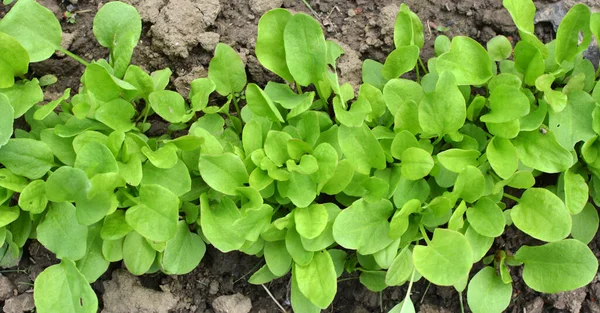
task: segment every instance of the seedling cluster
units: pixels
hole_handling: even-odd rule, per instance
[[[188,98],[167,89],[172,71],[168,68],[150,73],[129,62],[143,27],[136,8],[120,2],[107,2],[95,15],[93,30],[98,42],[109,50],[109,57],[89,62],[60,47],[62,31],[56,16],[33,0],[18,0],[0,23],[0,219],[1,267],[17,265],[27,239],[36,239],[62,262],[45,269],[34,281],[37,313],[97,312],[98,301],[89,284],[97,280],[113,262],[122,262],[135,276],[160,271],[169,274],[186,274],[200,264],[208,243],[223,252],[236,250],[263,257],[266,263],[248,279],[252,284],[262,284],[291,273],[291,300],[295,313],[317,313],[331,304],[336,294],[337,280],[344,272],[356,273],[367,288],[378,292],[390,286],[409,285],[405,299],[389,312],[415,312],[409,295],[413,282],[423,279],[440,286],[452,286],[466,297],[470,310],[476,313],[503,312],[512,298],[511,271],[522,266],[522,278],[531,289],[550,294],[588,285],[597,273],[598,261],[587,245],[599,229],[596,205],[600,201],[600,90],[594,65],[581,57],[593,37],[600,38],[600,15],[576,4],[563,19],[555,40],[543,44],[534,34],[535,5],[529,0],[503,0],[522,38],[514,46],[505,36],[496,36],[484,46],[469,37],[436,37],[435,56],[423,63],[419,53],[424,44],[422,21],[403,4],[394,25],[394,49],[383,63],[365,59],[360,87],[338,81],[336,62],[344,52],[337,43],[326,39],[318,22],[308,15],[277,9],[265,13],[259,21],[255,54],[262,65],[282,78],[263,87],[247,81],[244,65],[239,55],[228,45],[218,43],[206,77],[192,81]],[[29,63],[49,59],[58,49],[85,66],[78,94],[66,89],[62,96],[44,105],[40,80],[27,75]],[[512,226],[541,243],[512,251],[492,243]],[[148,137],[149,115],[170,122],[169,132],[158,137]],[[26,129],[13,127],[15,118],[27,121]],[[410,71],[416,73],[416,81],[399,77]],[[477,273],[471,273],[474,263],[485,264]]]

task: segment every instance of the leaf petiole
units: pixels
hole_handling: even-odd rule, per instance
[[[429,244],[430,246],[431,242],[429,238],[423,225],[421,225],[423,224],[419,225],[419,228],[424,240],[425,240],[428,246]]]
[[[520,202],[520,199],[512,195],[506,193],[502,195],[504,196],[503,197],[514,201],[518,203]]]
[[[68,50],[58,46],[56,50],[61,52],[69,56],[77,61],[86,67],[89,66],[89,62],[88,62],[84,60],[80,57],[76,55]]]

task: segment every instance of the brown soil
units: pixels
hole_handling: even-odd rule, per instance
[[[312,14],[302,0],[126,0],[138,8],[144,21],[142,38],[131,62],[151,71],[169,67],[173,70],[172,87],[187,96],[187,84],[194,78],[204,76],[217,41],[227,43],[240,52],[246,62],[249,81],[264,84],[275,77],[261,67],[254,55],[256,27],[261,14],[271,8],[279,6]],[[281,312],[262,286],[249,285],[247,278],[263,264],[260,259],[239,253],[224,254],[210,247],[200,266],[190,274],[178,277],[155,274],[132,279],[118,270],[122,264],[114,264],[93,286],[98,293],[104,313],[131,312],[184,312],[213,313],[213,300],[220,296],[239,293],[251,300],[251,313]],[[308,0],[326,31],[326,37],[339,41],[346,51],[339,67],[344,81],[360,83],[361,61],[368,58],[382,62],[393,47],[393,24],[401,2],[390,0]],[[423,20],[426,42],[422,56],[425,60],[432,56],[435,36],[442,33],[448,36],[467,35],[484,43],[496,35],[516,36],[516,30],[508,13],[503,9],[499,0],[458,0],[454,1],[408,0],[404,1]],[[520,270],[512,272],[514,283],[513,301],[506,312],[571,312],[600,312],[600,282],[598,278],[589,286],[573,292],[550,296],[536,293],[522,283]],[[95,13],[102,4],[99,0],[39,0],[59,17],[68,9],[86,12],[77,14],[75,24],[63,23],[65,47],[87,60],[105,58],[108,52],[93,39],[92,22]],[[333,304],[326,312],[354,313],[387,312],[405,296],[406,287],[388,288],[380,293],[370,292],[359,283],[357,276],[345,275],[339,284],[337,296]],[[4,273],[14,288],[14,295],[30,293],[32,281],[42,269],[58,261],[38,243],[30,242],[17,272]],[[56,56],[51,59],[31,66],[31,75],[37,77],[47,74],[55,74],[60,82],[45,89],[48,99],[68,87],[77,89],[83,68],[69,57]],[[458,293],[453,288],[437,287],[421,281],[414,286],[412,297],[418,312],[460,312]],[[507,232],[495,241],[495,247],[514,252],[529,241],[528,237],[513,228],[508,228]],[[290,283],[288,275],[265,286],[285,309],[290,313]],[[538,35],[546,39],[553,38],[551,23],[539,23],[537,29]],[[590,245],[600,258],[600,239],[598,235]],[[561,0],[535,1],[540,10]],[[114,298],[121,304],[138,303],[124,309],[115,307]],[[9,9],[0,4],[0,18]],[[163,300],[156,304],[155,297]]]

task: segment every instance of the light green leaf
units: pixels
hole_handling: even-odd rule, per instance
[[[76,313],[95,313],[98,309],[98,300],[94,291],[82,273],[76,267],[74,261],[67,259],[63,259],[60,264],[54,265],[47,268],[36,278],[34,286],[34,298],[36,307],[36,311],[42,313],[47,312]]]
[[[575,239],[579,240],[585,244],[589,244],[593,239],[598,231],[599,223],[599,218],[597,209],[590,203],[587,203],[581,212],[577,214],[572,216],[573,225],[571,233],[571,236]]]
[[[530,110],[530,104],[526,95],[519,90],[519,88],[507,85],[500,85],[492,90],[488,99],[491,111],[491,112],[480,117],[481,122],[498,123],[504,123],[526,116]]]
[[[2,32],[0,32],[0,44],[3,48],[0,52],[0,88],[8,88],[14,86],[14,76],[21,76],[27,73],[29,64],[29,57],[27,52],[16,39],[9,35]]]
[[[164,187],[174,193],[176,196],[181,197],[192,189],[192,183],[189,171],[184,162],[179,158],[176,165],[168,169],[162,169],[154,166],[151,162],[147,162],[143,165],[142,170],[143,175],[141,183],[143,185],[155,184]]]
[[[303,13],[297,13],[285,24],[284,37],[285,57],[288,69],[296,82],[303,86],[307,86],[312,83],[316,84],[321,80],[326,69],[326,55],[327,51],[325,39],[320,24],[310,16]]]
[[[38,214],[44,211],[48,203],[46,192],[45,182],[41,180],[32,181],[24,188],[19,197],[18,203],[20,208],[33,214]]]
[[[103,104],[96,110],[95,119],[96,119],[116,131],[125,132],[129,131],[135,127],[135,125],[131,120],[134,116],[136,112],[134,107],[128,102],[122,99],[117,99]]]
[[[177,225],[177,231],[174,237],[168,241],[162,255],[161,262],[163,270],[167,273],[181,275],[189,273],[198,266],[204,255],[206,250],[206,245],[198,235],[189,231],[186,221],[179,221]]]
[[[294,81],[286,63],[286,54],[284,44],[284,31],[288,21],[292,18],[292,14],[288,10],[282,9],[274,9],[263,14],[258,23],[258,33],[256,43],[255,53],[260,63],[266,68],[270,70],[289,82]]]
[[[309,239],[313,239],[320,235],[325,229],[327,225],[328,219],[328,215],[327,210],[325,206],[321,204],[313,204],[305,208],[296,208],[294,211],[294,218],[297,232],[303,237]]]
[[[367,202],[363,199],[359,199],[339,214],[333,225],[333,235],[337,243],[348,249],[354,249],[364,255],[372,254],[388,246],[393,240],[388,237],[389,227],[389,218],[393,212],[393,206],[389,200],[382,200],[372,203]]]
[[[389,268],[387,272],[385,281],[388,286],[400,286],[410,279],[410,277],[414,269],[413,260],[413,256],[411,250],[406,247],[405,246],[398,254]]]
[[[414,45],[404,46],[398,47],[389,54],[386,59],[384,65],[382,69],[382,74],[385,79],[392,79],[397,78],[406,73],[412,70],[415,66],[419,57],[419,48]]]
[[[528,286],[536,291],[546,293],[555,293],[573,290],[584,286],[590,283],[597,274],[598,266],[598,261],[594,254],[585,244],[573,239],[568,239],[535,247],[525,246],[521,247],[514,256],[517,260],[524,263],[523,275],[523,279]]]
[[[516,149],[508,139],[497,137],[493,137],[489,142],[486,148],[486,156],[491,166],[498,175],[502,178],[507,179],[517,170],[518,164],[518,158]]]
[[[115,76],[121,78],[125,73],[130,62],[135,47],[140,37],[142,29],[142,22],[140,16],[135,8],[131,5],[120,2],[110,2],[100,8],[94,17],[93,26],[93,32],[100,45],[110,49],[110,62],[115,72]]]
[[[106,241],[115,240],[120,239],[126,236],[132,229],[126,221],[125,215],[125,211],[121,210],[118,210],[113,213],[105,217],[103,223],[100,234],[102,239]]]
[[[426,246],[418,245],[414,247],[413,254],[413,259],[414,265],[418,272],[431,282],[437,285],[446,286],[451,286],[458,283],[467,276],[470,271],[472,264],[473,254],[469,242],[464,235],[458,232],[446,229],[435,228],[433,239]]]
[[[223,252],[227,252],[237,250],[243,245],[245,240],[237,232],[237,230],[232,227],[233,223],[241,217],[241,213],[232,200],[228,198],[224,198],[216,205],[211,206],[207,194],[204,194],[200,197],[201,205],[200,224],[202,228],[202,232],[214,247]]]
[[[0,148],[0,162],[13,173],[19,175],[24,176],[30,179],[36,179],[40,178],[46,174],[54,164],[54,157],[51,150],[48,145],[43,142],[32,139],[22,138],[9,139],[6,144]]]
[[[481,235],[494,238],[500,236],[504,232],[505,222],[505,218],[504,213],[500,207],[491,199],[487,197],[483,197],[472,207],[467,209],[466,213],[467,219],[471,227]]]
[[[14,119],[13,121],[14,110],[10,103],[8,98],[4,94],[0,93],[0,148],[6,144],[12,136],[13,132],[13,127]]]
[[[163,90],[151,92],[148,99],[152,108],[157,114],[168,122],[175,123],[187,122],[193,115],[193,112],[188,114],[188,109],[186,108],[185,101],[181,95],[175,91]]]
[[[323,309],[327,308],[333,300],[337,290],[337,278],[336,273],[332,259],[328,252],[325,250],[315,254],[311,262],[305,266],[295,265],[293,275],[298,284],[298,288],[306,298],[315,305]]]
[[[567,170],[573,162],[571,153],[560,145],[557,141],[553,132],[547,130],[544,134],[536,129],[535,131],[521,132],[512,142],[516,148],[519,159],[524,165],[546,173],[558,173]]]
[[[80,169],[70,167],[66,166],[62,166],[49,176],[46,182],[46,194],[49,201],[58,202],[68,201],[73,202],[81,197],[85,197],[91,186],[91,184],[86,174]]]
[[[439,56],[436,62],[436,68],[441,77],[444,71],[448,71],[452,73],[456,79],[456,85],[479,85],[483,84],[492,77],[492,62],[486,50],[476,41],[468,37],[462,36],[457,36],[452,39],[450,51]]]
[[[479,151],[475,150],[471,150],[457,149],[453,148],[441,152],[437,155],[439,163],[444,166],[448,170],[453,172],[458,173],[462,172],[467,166],[478,166],[478,162],[477,160],[480,155]]]
[[[117,163],[111,151],[104,145],[97,142],[89,142],[83,146],[78,152],[75,160],[74,167],[83,170],[90,178],[97,174],[106,173],[117,173],[119,170]]]
[[[179,198],[169,190],[159,185],[142,185],[139,190],[139,196],[137,204],[126,211],[126,220],[129,225],[141,235],[150,240],[161,242],[169,240],[175,235],[177,228],[179,202]]]
[[[275,275],[279,277],[285,275],[289,271],[292,264],[292,259],[291,255],[287,252],[286,243],[283,239],[279,241],[269,241],[265,242],[264,251],[264,257],[267,265],[270,271]]]
[[[8,97],[9,102],[15,111],[13,117],[16,119],[24,114],[36,104],[44,99],[43,91],[42,90],[37,79],[32,79],[31,81],[27,80],[23,80],[17,81],[11,88],[0,89],[0,93],[1,93]]]
[[[587,141],[596,135],[592,126],[593,122],[593,112],[597,105],[593,98],[587,93],[583,91],[575,91],[568,94],[567,99],[567,106],[560,112],[549,111],[549,127],[556,137],[559,144],[568,150],[573,150],[576,143],[580,141]]]
[[[225,96],[234,93],[241,92],[246,84],[247,80],[246,75],[245,68],[242,60],[238,53],[229,46],[220,42],[216,47],[214,56],[209,63],[208,76],[215,84],[216,90],[220,95]]]
[[[75,207],[71,204],[66,202],[60,203],[52,203],[49,207],[46,214],[41,221],[37,228],[37,239],[49,250],[56,254],[57,258],[62,259],[79,260],[85,256],[87,243],[88,227],[79,224],[77,220]]]
[[[476,167],[470,165],[465,167],[465,169],[459,173],[454,184],[453,193],[467,202],[472,203],[476,201],[481,198],[484,194],[486,190],[486,185],[485,178],[482,172]]]
[[[511,215],[512,221],[516,227],[531,236],[537,239],[549,242],[556,241],[566,238],[571,231],[572,221],[569,212],[560,198],[550,191],[544,188],[530,188],[525,191],[517,205],[512,208]]]
[[[279,122],[283,123],[284,120],[280,112],[266,92],[261,89],[256,84],[250,83],[246,88],[247,103],[252,112],[259,116],[267,117],[273,122]]]
[[[215,190],[228,195],[237,195],[236,189],[247,183],[249,176],[243,162],[237,155],[230,153],[226,153],[221,155],[201,155],[199,161],[199,168],[200,174],[206,183]]]
[[[90,284],[96,281],[101,275],[105,273],[111,263],[105,259],[102,252],[103,241],[100,235],[101,224],[97,224],[89,228],[87,239],[87,250],[83,258],[76,262],[77,267],[81,273],[85,276],[87,280]]]
[[[277,187],[281,196],[289,198],[295,206],[302,208],[308,207],[315,199],[317,195],[316,184],[311,179],[309,175],[301,174],[297,172],[291,172],[288,181],[281,181],[277,182]]]
[[[375,87],[379,89],[379,90],[383,90],[384,86],[388,80],[383,77],[382,69],[384,65],[376,61],[370,59],[366,59],[363,63],[362,68],[362,81]]]
[[[3,18],[0,22],[0,32],[3,32],[17,39],[29,55],[29,62],[37,62],[45,60],[51,57],[57,49],[61,49],[62,33],[60,23],[51,11],[33,0],[19,0]]]
[[[589,7],[583,4],[575,4],[563,18],[557,30],[556,36],[555,59],[558,64],[562,64],[565,61],[572,61],[576,56],[578,54],[586,50],[591,43],[592,35],[590,28],[590,23],[591,13]]]
[[[502,61],[508,59],[512,53],[512,45],[510,41],[503,35],[499,35],[494,37],[488,41],[486,46],[491,59],[496,62]]]
[[[411,180],[418,180],[428,175],[434,165],[433,159],[429,153],[423,149],[414,147],[410,147],[405,150],[402,154],[400,158],[401,162],[401,168],[402,174],[406,179]]]
[[[536,11],[536,8],[532,0],[503,0],[503,5],[509,12],[514,22],[518,29],[522,41],[531,45],[540,51],[541,55],[546,58],[548,54],[548,49],[537,37],[534,32],[534,19]]]
[[[505,284],[500,277],[496,274],[496,270],[492,267],[486,266],[477,273],[469,282],[467,294],[467,299],[470,309],[475,313],[501,313],[507,308],[511,301],[512,293],[512,284]]]
[[[128,271],[134,275],[138,276],[147,272],[151,267],[155,260],[156,252],[144,237],[134,231],[126,236],[123,243],[123,261]]]
[[[429,136],[441,136],[458,131],[464,124],[466,117],[466,107],[465,100],[461,93],[451,72],[443,72],[440,76],[435,88],[435,91],[425,94],[425,96],[421,101],[418,108],[418,120],[423,132]]]
[[[397,48],[400,47],[410,45],[415,45],[419,48],[423,47],[424,43],[423,26],[418,16],[413,12],[410,9],[405,3],[402,3],[394,25],[394,43]]]
[[[565,202],[566,206],[570,213],[570,214],[575,215],[581,212],[588,201],[589,197],[589,189],[587,184],[583,176],[577,173],[572,169],[568,169],[564,174],[564,184]]]
[[[361,127],[349,127],[341,125],[338,132],[338,138],[341,149],[346,157],[354,166],[356,171],[365,174],[369,174],[372,168],[383,169],[386,167],[386,162],[382,147],[366,124]]]

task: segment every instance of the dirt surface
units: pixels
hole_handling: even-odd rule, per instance
[[[207,75],[206,70],[216,44],[221,41],[228,44],[241,54],[247,66],[248,80],[261,85],[278,78],[261,67],[254,55],[256,27],[261,14],[272,8],[281,7],[316,15],[324,28],[326,37],[340,43],[346,52],[339,65],[342,79],[356,85],[360,83],[362,61],[368,58],[382,62],[393,47],[393,24],[401,2],[389,0],[308,0],[313,12],[300,0],[125,0],[137,7],[143,20],[143,35],[131,61],[149,71],[170,67],[174,74],[170,86],[187,96],[189,81]],[[137,278],[121,270],[121,264],[114,264],[93,286],[101,300],[101,312],[108,313],[196,312],[201,313],[262,313],[281,312],[275,301],[291,313],[289,275],[264,286],[249,285],[247,278],[264,263],[260,259],[239,253],[223,254],[210,247],[200,266],[191,273],[183,276],[149,275]],[[424,61],[433,55],[433,41],[438,33],[450,36],[467,35],[484,43],[496,35],[518,36],[509,14],[503,9],[499,0],[409,0],[404,1],[423,21],[426,42],[422,54]],[[512,272],[514,283],[513,301],[506,312],[516,313],[567,312],[600,312],[600,282],[598,278],[589,286],[572,292],[555,295],[542,295],[525,287],[518,268]],[[32,242],[28,246],[19,267],[5,272],[0,277],[0,299],[4,304],[4,312],[25,312],[32,309],[32,281],[46,267],[58,261],[38,243]],[[102,4],[99,0],[38,0],[61,18],[66,10],[76,12],[76,23],[61,22],[65,33],[62,45],[87,60],[105,58],[108,52],[95,41],[92,30],[93,16]],[[388,288],[380,293],[370,292],[359,283],[358,276],[345,274],[339,284],[336,300],[325,312],[355,313],[386,312],[404,297],[407,287]],[[83,68],[72,59],[58,55],[51,59],[31,66],[31,75],[37,77],[47,74],[57,75],[59,83],[46,88],[46,98],[50,100],[67,87],[77,89]],[[411,298],[421,313],[460,312],[459,295],[453,288],[437,287],[420,281],[414,287]],[[504,236],[496,240],[495,248],[514,252],[524,244],[533,243],[529,237],[509,227]],[[535,30],[541,38],[548,40],[554,37],[552,21],[541,17]],[[543,11],[554,5],[570,6],[576,1],[536,0],[539,11]],[[600,239],[598,235],[590,245],[600,258]],[[9,8],[0,4],[0,18]],[[594,5],[596,0],[582,1]]]

